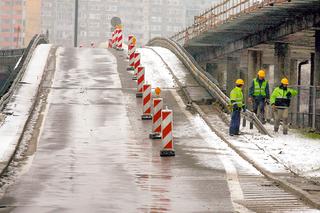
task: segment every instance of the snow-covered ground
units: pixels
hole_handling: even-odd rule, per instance
[[[304,137],[300,134],[293,130],[291,130],[287,136],[282,135],[281,133],[275,134],[273,138],[262,136],[255,131],[251,134],[244,136],[247,140],[246,143],[241,143],[235,139],[231,140],[239,146],[248,146],[252,147],[253,143],[259,149],[263,150],[285,166],[294,172],[302,176],[313,179],[320,182],[320,140],[310,139]],[[170,67],[178,78],[184,78],[186,70],[185,66],[180,61],[170,50],[159,47],[151,47],[157,51]],[[268,161],[264,161],[264,159],[255,159],[267,169],[271,169]],[[256,154],[256,150],[252,150],[252,153],[246,153],[254,157]],[[266,127],[271,131],[273,126],[269,125]],[[251,131],[247,128],[241,130],[247,132]]]
[[[253,137],[250,142],[254,143],[261,148],[274,157],[280,162],[282,163],[292,171],[300,175],[320,182],[320,140],[306,138],[300,134],[293,130],[288,135],[284,135],[280,133],[275,134],[273,138],[257,136]]]
[[[31,112],[33,104],[36,98],[38,89],[40,84],[45,66],[48,58],[51,45],[44,44],[38,46],[34,52],[22,79],[16,90],[14,92],[10,101],[7,105],[4,111],[7,115],[0,129],[0,162],[4,162],[8,161],[13,153],[20,138],[23,132],[24,127]]]

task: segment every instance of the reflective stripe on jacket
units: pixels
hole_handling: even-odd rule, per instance
[[[237,104],[239,108],[243,107],[244,103],[243,105],[243,98],[244,100],[243,96],[242,89],[238,87],[236,87],[231,91],[230,96],[231,105],[233,105]]]
[[[256,79],[253,80],[254,88],[253,96],[261,96],[266,97],[267,95],[266,91],[268,82],[265,80],[262,82],[261,87],[259,81]]]

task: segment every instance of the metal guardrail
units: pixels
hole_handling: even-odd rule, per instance
[[[185,44],[191,39],[198,36],[203,33],[214,29],[219,26],[225,23],[242,15],[254,12],[262,8],[272,6],[279,3],[290,2],[290,0],[220,0],[220,2],[216,4],[211,8],[207,10],[199,16],[196,16],[193,25],[188,27],[180,32],[177,33],[169,38],[177,42],[181,45]]]
[[[210,94],[216,99],[225,110],[225,111],[230,112],[229,107],[229,102],[230,100],[212,80],[208,75],[193,58],[186,50],[177,43],[169,39],[157,37],[149,41],[147,45],[150,46],[160,46],[168,49],[172,51],[181,61],[186,67],[193,75],[200,84],[205,87]],[[271,136],[271,135],[259,120],[255,114],[247,110],[246,112],[242,112],[242,115],[250,122],[252,122],[261,133]]]
[[[39,44],[49,43],[48,42],[48,40],[44,35],[38,34],[33,37],[28,46],[24,51],[22,56],[14,70],[12,71],[4,84],[0,89],[0,111],[2,111],[4,107],[7,103],[18,83],[22,77],[32,56],[34,51]],[[20,51],[22,50],[16,50],[18,51],[16,52]]]

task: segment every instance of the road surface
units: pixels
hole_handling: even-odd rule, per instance
[[[295,197],[267,180],[226,146],[219,138],[212,133],[199,116],[185,109],[184,103],[169,76],[162,74],[158,81],[163,90],[165,105],[174,110],[174,127],[176,158],[160,158],[159,154],[161,141],[152,141],[148,138],[151,128],[150,121],[141,121],[141,100],[135,98],[135,84],[131,79],[132,73],[126,71],[126,59],[122,53],[100,49],[90,49],[58,48],[56,55],[56,69],[45,109],[43,110],[44,120],[40,127],[40,135],[35,154],[30,157],[28,164],[22,164],[24,172],[8,188],[0,202],[0,212],[21,212],[25,213],[52,212],[234,212],[258,212],[290,210],[306,211],[311,210]]]

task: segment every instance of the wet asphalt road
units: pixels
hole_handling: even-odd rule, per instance
[[[48,100],[47,109],[43,112],[45,115],[37,150],[25,172],[8,189],[1,201],[0,212],[38,213],[65,212],[225,212],[234,212],[240,208],[235,201],[243,199],[241,187],[237,185],[236,168],[247,177],[255,177],[260,182],[261,175],[222,145],[218,145],[218,138],[212,136],[198,117],[186,111],[183,102],[173,87],[165,89],[162,95],[165,100],[165,104],[174,110],[174,121],[176,149],[177,156],[173,158],[159,158],[160,141],[151,141],[148,137],[151,129],[150,121],[141,121],[141,100],[135,98],[135,85],[122,60],[117,61],[113,54],[106,50],[98,49],[71,49],[58,49],[56,71]],[[217,144],[211,147],[208,142]]]
[[[49,99],[42,134],[39,141],[38,148],[28,172],[24,174],[10,187],[1,201],[1,205],[8,207],[3,211],[18,212],[164,212],[170,211],[175,212],[215,211],[220,212],[232,212],[233,210],[223,169],[215,171],[200,165],[195,159],[185,154],[181,147],[177,147],[178,157],[170,159],[160,159],[159,154],[159,142],[153,142],[148,139],[148,134],[150,129],[149,122],[141,122],[140,117],[141,113],[139,100],[136,100],[133,85],[128,79],[120,80],[117,70],[117,62],[113,55],[105,50],[94,49],[67,49],[58,51],[56,72]],[[183,113],[176,113],[176,125],[187,125],[187,121]],[[195,134],[193,138],[179,138],[179,140],[202,140]],[[166,97],[175,104],[172,96],[169,91]]]

